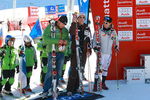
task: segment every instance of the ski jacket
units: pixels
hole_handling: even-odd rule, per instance
[[[51,29],[51,25],[48,25],[44,31],[43,38],[44,42],[46,45],[46,49],[48,53],[51,52],[52,52],[52,44],[55,44],[56,52],[61,52],[65,53],[66,51],[66,50],[65,48],[65,51],[59,51],[58,46],[59,40],[66,40],[67,42],[66,48],[69,48],[68,47],[69,41],[69,33],[67,29],[65,28],[64,27],[61,31],[58,27],[56,27],[55,38],[53,38],[51,37],[51,33],[52,33],[50,29]]]
[[[112,54],[112,49],[113,43],[116,47],[116,44],[119,48],[119,43],[116,31],[114,29],[106,30],[108,31],[103,30],[103,29],[102,27],[99,31],[100,34],[99,35],[101,42],[99,45],[101,46],[101,52],[104,54]],[[97,46],[98,46],[96,42],[96,37],[94,33],[93,40],[93,48]]]
[[[25,50],[22,52],[25,54],[26,60],[26,64],[27,68],[29,65],[30,67],[34,65],[36,62],[37,64],[37,59],[36,52],[35,48],[32,46],[27,47],[29,46],[20,46],[20,48],[19,53],[21,50]]]
[[[41,51],[40,52],[40,57],[48,57],[46,49],[46,45],[45,45],[43,40],[39,40],[37,44],[37,50]]]
[[[2,70],[12,70],[16,68],[18,66],[19,66],[18,54],[16,49],[14,47],[10,47],[10,46],[5,45],[1,48],[0,49],[0,56],[2,63]]]
[[[79,43],[79,45],[82,51],[86,51],[84,50],[87,49],[86,47],[85,49],[84,43],[86,42],[88,45],[89,43],[88,47],[88,49],[91,49],[91,40],[92,36],[91,38],[91,33],[90,29],[87,24],[81,25],[80,25],[77,23],[73,22],[71,25],[70,30],[69,31],[72,39],[72,43],[71,48],[74,50],[76,50],[75,33],[76,33],[76,24],[78,28]]]

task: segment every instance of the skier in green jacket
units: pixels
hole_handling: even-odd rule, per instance
[[[48,95],[49,91],[49,89],[52,89],[52,80],[53,82],[52,77],[52,44],[55,44],[56,54],[56,60],[57,76],[57,81],[56,88],[58,84],[58,81],[61,75],[62,69],[64,62],[64,60],[66,48],[68,48],[69,36],[68,30],[65,27],[65,26],[67,23],[67,17],[65,16],[61,16],[58,21],[55,22],[55,26],[54,26],[56,30],[55,31],[55,39],[52,35],[52,31],[51,29],[52,25],[48,25],[44,32],[43,37],[44,42],[46,45],[46,49],[48,53],[48,70],[46,74],[44,82],[44,86],[43,88],[44,90],[42,94],[41,92],[41,96],[44,97]]]
[[[25,93],[27,91],[28,92],[32,92],[31,88],[30,87],[30,79],[32,75],[32,74],[33,65],[35,70],[37,67],[37,62],[36,51],[34,47],[31,42],[32,42],[29,36],[25,35],[24,38],[24,40],[25,46],[20,46],[19,55],[25,54],[26,62],[26,72],[27,82],[27,86],[21,90],[23,91],[21,92]]]
[[[10,35],[7,35],[5,39],[5,44],[4,46],[0,48],[0,59],[2,63],[1,68],[1,72],[2,74],[0,78],[0,97],[2,97],[2,89],[4,86],[3,93],[9,95],[13,96],[11,95],[13,95],[11,92],[11,87],[14,82],[15,70],[17,67],[17,72],[19,72],[18,54],[16,49],[14,48],[14,44],[15,38]]]

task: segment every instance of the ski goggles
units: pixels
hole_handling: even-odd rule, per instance
[[[81,18],[85,19],[85,17],[78,16],[80,17],[78,18]]]
[[[104,21],[104,24],[109,25],[111,23]]]

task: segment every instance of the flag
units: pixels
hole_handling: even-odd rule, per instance
[[[39,19],[38,19],[32,29],[30,33],[31,38],[34,39],[38,37],[41,37],[42,35],[42,30],[41,25]]]
[[[89,4],[90,0],[78,0],[79,7],[79,11],[80,13],[84,13],[86,18],[85,23],[88,24],[89,12]]]
[[[3,35],[3,31],[1,27],[0,32],[0,37],[4,36]]]

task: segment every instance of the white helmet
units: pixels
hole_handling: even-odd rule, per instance
[[[32,42],[29,36],[25,35],[23,39],[25,43],[26,42]]]

